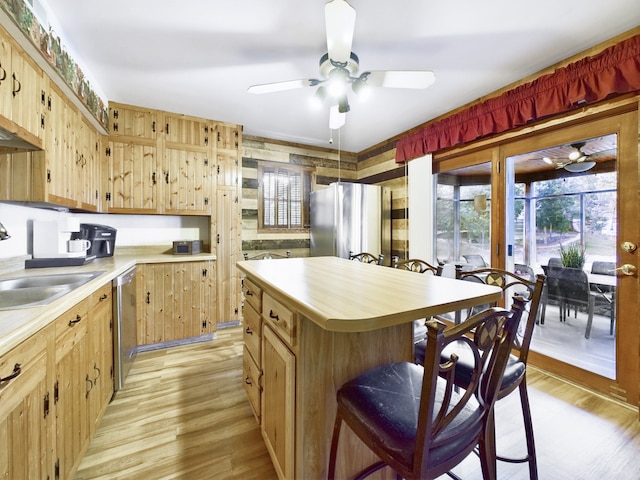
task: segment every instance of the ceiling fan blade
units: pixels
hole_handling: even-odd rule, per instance
[[[247,92],[254,94],[259,94],[270,93],[318,85],[319,81],[315,79],[300,79],[298,80],[294,80],[262,84],[250,86]]]
[[[373,71],[362,73],[361,78],[366,77],[365,85],[372,86],[395,88],[423,89],[432,85],[435,81],[435,74],[431,71]]]
[[[330,107],[329,129],[335,130],[341,128],[345,124],[346,120],[346,113],[339,113],[339,107],[337,104]]]
[[[336,62],[345,63],[349,60],[350,56],[355,27],[355,21],[356,13],[352,6],[348,4],[345,0],[333,0],[325,5],[325,17],[328,55],[330,59]]]

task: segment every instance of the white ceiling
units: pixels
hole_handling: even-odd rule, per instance
[[[173,0],[44,0],[55,16],[69,48],[109,100],[245,125],[244,133],[329,148],[328,108],[317,112],[308,106],[315,89],[307,88],[263,95],[247,94],[249,85],[303,78],[318,78],[318,61],[325,51],[324,0],[192,0],[180,2]],[[366,103],[359,102],[354,93],[350,93],[351,110],[339,135],[340,149],[358,152],[640,25],[640,7],[637,0],[540,0],[533,2],[506,0],[349,0],[357,12],[353,52],[360,57],[360,70],[433,70],[437,83],[425,90],[377,89]],[[338,133],[335,134],[333,148],[338,148]]]

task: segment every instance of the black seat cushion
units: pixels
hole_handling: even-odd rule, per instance
[[[460,341],[456,341],[447,346],[441,353],[441,362],[448,361],[454,352],[458,357],[458,362],[456,366],[455,381],[457,385],[464,388],[469,384],[474,367],[472,352]],[[510,355],[504,374],[500,390],[508,390],[514,385],[520,382],[526,371],[526,366],[516,355]],[[414,345],[414,355],[416,363],[422,364],[424,360],[426,341],[422,340]]]
[[[358,422],[358,429],[366,431],[367,436],[375,439],[398,461],[410,468],[413,462],[424,368],[418,365],[406,362],[401,362],[382,366],[366,372],[348,382],[341,387],[337,395],[338,402],[346,412]],[[481,412],[474,396],[469,401],[453,422],[442,430],[435,440],[429,454],[430,462],[442,463],[470,445],[475,445],[482,428]],[[444,393],[445,380],[438,377],[435,412],[438,413]],[[461,396],[454,393],[453,406]]]

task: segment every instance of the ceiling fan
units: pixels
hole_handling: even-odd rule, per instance
[[[596,162],[589,160],[589,155],[585,154],[582,150],[586,143],[586,142],[571,143],[571,146],[574,150],[570,153],[565,161],[559,161],[555,163],[557,169],[563,168],[572,173],[578,173],[587,171],[595,166]],[[546,163],[553,164],[553,160],[545,156],[544,160]]]
[[[347,113],[350,109],[347,95],[349,85],[356,94],[360,94],[370,87],[380,87],[421,89],[429,87],[435,80],[434,72],[424,70],[404,71],[377,71],[367,70],[358,75],[359,59],[351,50],[355,26],[356,10],[345,0],[331,0],[325,7],[325,15],[327,46],[327,52],[321,57],[319,62],[320,78],[300,79],[249,86],[248,92],[255,94],[270,93],[306,87],[318,87],[314,96],[319,102],[327,99],[330,103],[330,114],[329,125],[331,129],[338,129],[344,125]]]

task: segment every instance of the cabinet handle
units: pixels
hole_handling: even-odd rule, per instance
[[[252,385],[252,383],[250,377],[247,375],[245,379],[245,383],[248,385]]]
[[[104,295],[100,296],[99,301],[101,302],[107,299],[108,297],[108,295],[106,294],[102,294]]]
[[[166,172],[165,176],[165,180],[166,184],[169,184],[169,172]]]
[[[88,374],[87,373],[85,380],[88,385],[88,389],[85,394],[85,398],[88,398],[89,394],[93,388],[93,381],[90,379]]]
[[[277,321],[279,320],[279,316],[277,314],[273,313],[273,310],[270,310],[269,313],[269,317]]]
[[[0,82],[5,80],[7,75],[6,69],[3,68],[1,64],[0,67],[0,69],[2,73],[2,77],[0,78]]]
[[[21,84],[19,80],[17,78],[15,74],[15,73],[12,74],[13,82],[13,86],[12,93],[15,98],[16,94],[20,92],[21,88]],[[17,84],[17,89],[16,87]]]
[[[70,320],[68,324],[69,326],[73,326],[81,321],[82,317],[79,315],[78,314],[74,320]]]
[[[253,335],[253,331],[249,328],[251,327],[247,327],[246,329],[246,333],[249,335]]]
[[[21,374],[21,365],[18,363],[16,363],[12,372],[9,376],[2,378],[0,378],[0,383],[9,381],[15,378]]]
[[[156,172],[153,172],[152,174],[151,181],[152,179],[152,184],[155,185],[156,183]]]
[[[96,372],[97,370],[97,375],[95,376],[93,381],[94,385],[96,384],[98,379],[99,379],[101,375],[101,371],[100,368],[98,368],[96,363],[94,361],[94,365],[93,367]]]
[[[150,292],[147,292],[146,299],[146,303],[149,304],[150,304]]]
[[[254,295],[252,291],[251,290],[247,290],[245,294],[245,296],[249,297]]]

